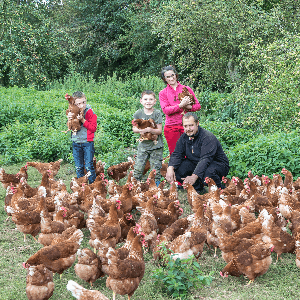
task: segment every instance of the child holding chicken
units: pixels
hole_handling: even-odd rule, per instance
[[[83,92],[77,91],[72,96],[75,100],[75,105],[83,110],[83,115],[78,115],[78,118],[81,122],[81,126],[80,130],[76,132],[76,134],[72,132],[71,138],[73,143],[73,154],[76,170],[77,179],[84,176],[84,168],[91,173],[89,179],[89,183],[93,183],[96,177],[96,175],[93,163],[94,152],[94,135],[96,131],[97,127],[97,115],[93,111],[91,107],[87,102],[86,96]],[[73,117],[73,112],[69,112],[67,116],[69,119]]]
[[[155,93],[149,90],[145,90],[141,95],[140,103],[142,104],[143,108],[136,111],[133,116],[133,132],[141,134],[150,133],[157,136],[157,140],[142,140],[139,142],[136,160],[134,168],[134,172],[133,176],[138,180],[141,180],[143,173],[144,168],[149,158],[151,170],[155,169],[156,171],[155,179],[157,186],[160,182],[160,170],[162,165],[163,153],[163,141],[161,133],[162,133],[162,115],[160,111],[154,108],[154,106],[156,103]],[[138,119],[145,120],[149,120],[151,119],[155,122],[156,128],[148,127],[144,129],[139,129],[135,121]]]

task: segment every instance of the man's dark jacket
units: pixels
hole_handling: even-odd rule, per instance
[[[205,180],[203,177],[207,168],[214,160],[219,166],[224,167],[224,170],[229,170],[229,162],[227,157],[222,148],[221,144],[214,135],[210,132],[198,126],[198,131],[195,135],[193,139],[183,133],[177,142],[176,147],[170,158],[168,166],[173,166],[175,170],[177,169],[185,158],[195,163],[196,166],[193,173],[197,175],[201,180]]]

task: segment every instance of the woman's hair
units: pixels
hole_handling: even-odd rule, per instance
[[[176,67],[174,67],[171,65],[167,66],[166,66],[162,68],[161,72],[161,76],[162,80],[166,83],[166,82],[165,78],[164,73],[168,71],[172,71],[174,72],[176,76],[176,80],[178,80],[178,74],[175,68]]]

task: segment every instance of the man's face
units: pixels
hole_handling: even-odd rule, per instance
[[[183,124],[184,132],[189,136],[193,136],[197,133],[198,129],[199,122],[196,123],[193,117],[192,116],[188,118],[183,118]]]

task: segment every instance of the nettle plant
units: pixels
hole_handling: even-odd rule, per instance
[[[197,261],[194,260],[195,256],[192,256],[187,259],[181,259],[177,258],[176,260],[173,259],[174,253],[166,247],[165,243],[162,243],[161,247],[159,252],[162,258],[163,266],[155,270],[154,274],[151,276],[155,279],[154,283],[158,286],[163,286],[167,291],[167,293],[174,297],[179,297],[185,299],[187,296],[190,288],[201,288],[206,285],[210,285],[213,278],[211,273],[208,275],[204,275],[200,268],[200,266]]]

